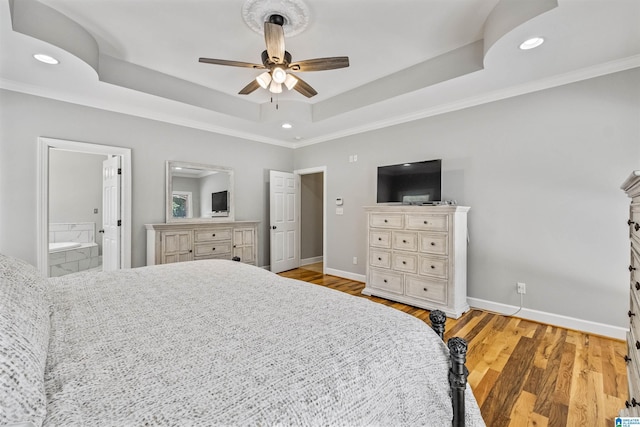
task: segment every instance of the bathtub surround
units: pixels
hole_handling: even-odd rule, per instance
[[[49,256],[49,265],[48,269],[49,277],[55,277],[100,267],[102,265],[101,258],[99,254],[98,246],[95,241],[96,231],[95,223],[90,222],[86,223],[53,223],[49,224],[49,241],[50,245]],[[62,243],[76,243],[80,246],[64,248],[57,247],[50,244],[60,244]]]

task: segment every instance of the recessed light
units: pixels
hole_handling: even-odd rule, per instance
[[[293,127],[292,124],[288,123],[284,123],[280,126],[284,129],[291,129]]]
[[[519,47],[522,50],[527,50],[535,48],[539,46],[544,43],[544,39],[541,37],[534,37],[529,39],[528,39],[522,43]]]
[[[52,65],[60,64],[58,60],[48,55],[44,54],[34,54],[33,57],[37,60],[44,63]]]

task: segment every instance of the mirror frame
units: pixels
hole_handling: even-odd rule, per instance
[[[220,166],[196,163],[176,161],[166,161],[166,196],[165,200],[166,216],[166,223],[223,222],[230,222],[235,221],[235,208],[234,199],[235,195],[234,182],[234,172],[232,168]],[[194,169],[200,169],[208,171],[223,172],[229,174],[229,215],[224,217],[217,217],[177,218],[173,218],[172,202],[173,198],[172,168],[179,167]]]

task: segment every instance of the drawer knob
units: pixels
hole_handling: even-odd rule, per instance
[[[630,227],[633,223],[634,225],[635,232],[640,230],[640,223],[632,221],[629,219],[627,222],[627,223]]]
[[[387,283],[387,279],[384,279],[383,282],[386,283]]]
[[[635,286],[636,290],[640,290],[640,282],[637,281],[635,284]]]
[[[386,219],[384,219],[384,223],[387,223],[389,221]]]
[[[430,242],[431,247],[432,246],[435,246],[437,244],[434,242]]]
[[[631,272],[635,270],[636,270],[636,268],[630,265],[629,267],[629,271]]]
[[[424,224],[428,224],[428,221],[426,220],[423,221]]]
[[[630,408],[631,406],[631,405],[628,400],[624,402],[626,403],[625,404],[626,408]]]
[[[638,406],[640,405],[640,403],[634,398],[632,398],[631,403],[633,407]]]
[[[214,247],[213,246],[212,251],[215,251],[217,249]]]
[[[636,341],[635,345],[636,349],[639,349],[640,351],[640,341]]]
[[[403,243],[407,243],[407,240],[403,239],[402,243],[403,241]]]
[[[406,261],[402,261],[402,264],[405,265],[406,265]]]
[[[381,241],[383,239],[380,237],[379,236],[378,241]]]
[[[625,355],[624,358],[625,362],[628,363],[632,360],[628,355]]]
[[[378,257],[378,260],[380,261],[383,259],[380,257]]]
[[[628,312],[628,317],[632,318],[630,317],[635,316],[635,312],[634,314],[630,309]]]
[[[433,265],[431,265],[431,268],[433,269],[437,268]]]
[[[425,288],[424,286],[423,291],[428,292],[428,288],[426,286]]]
[[[214,233],[213,232],[212,237],[215,237],[217,235]]]
[[[189,253],[192,253],[193,251],[194,250],[189,250]]]

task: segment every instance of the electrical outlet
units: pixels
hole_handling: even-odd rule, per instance
[[[517,285],[517,292],[520,294],[526,294],[526,284],[521,282],[518,282]]]
[[[357,257],[353,257],[353,263],[354,265],[357,264],[358,260]]]

